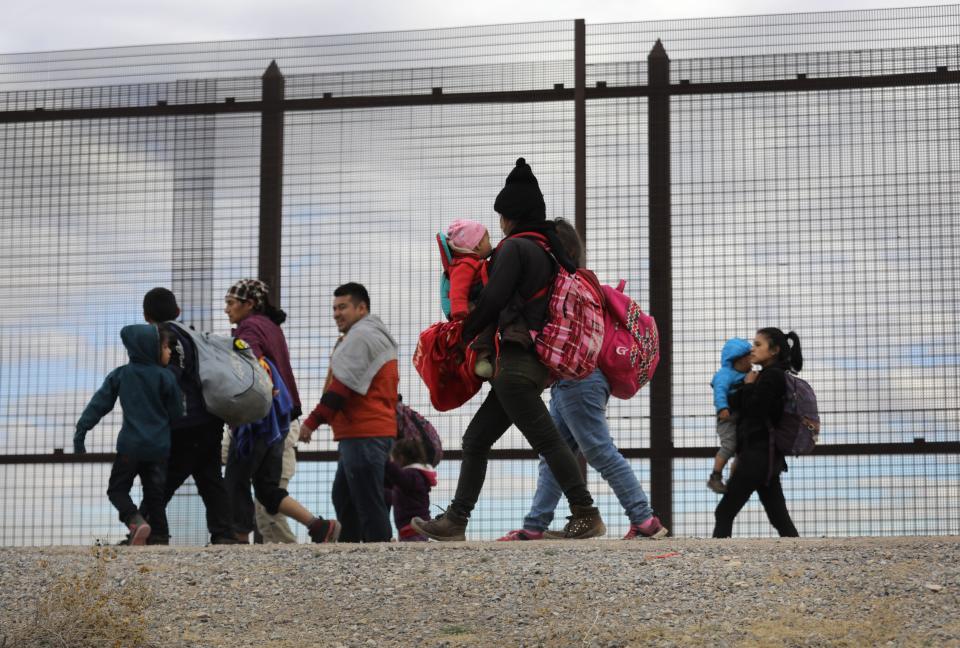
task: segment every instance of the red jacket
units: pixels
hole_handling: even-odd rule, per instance
[[[464,319],[468,314],[471,291],[474,285],[478,283],[485,285],[487,281],[487,261],[473,254],[454,253],[454,257],[448,270],[448,275],[450,283],[450,290],[449,294],[451,309],[451,320]]]

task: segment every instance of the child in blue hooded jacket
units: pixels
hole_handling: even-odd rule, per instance
[[[707,486],[716,493],[724,493],[726,488],[722,480],[723,469],[736,452],[737,418],[735,413],[731,413],[728,397],[731,391],[741,385],[751,368],[750,358],[751,344],[747,339],[733,338],[724,343],[721,354],[721,367],[714,375],[711,382],[717,419],[717,434],[720,440],[720,448],[715,458],[713,471],[708,479]]]
[[[129,545],[144,545],[152,530],[129,495],[135,477],[139,475],[143,491],[143,504],[151,520],[163,521],[164,527],[166,518],[164,495],[167,459],[170,449],[170,423],[184,414],[183,398],[173,373],[164,368],[169,362],[171,354],[169,332],[161,332],[156,325],[140,324],[125,326],[119,334],[130,358],[130,362],[110,372],[102,385],[91,399],[78,420],[74,437],[74,453],[85,454],[84,436],[112,409],[119,397],[123,412],[121,428],[117,438],[117,453],[108,483],[107,496],[118,511],[120,519],[130,530]]]

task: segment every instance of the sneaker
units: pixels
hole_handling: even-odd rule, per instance
[[[490,379],[493,375],[494,371],[492,363],[486,359],[481,359],[476,361],[474,369],[474,372],[478,377]]]
[[[565,530],[556,531],[552,530],[547,530],[543,532],[543,539],[550,540],[561,540],[566,539]]]
[[[598,507],[593,506],[589,506],[569,505],[572,515],[567,518],[568,522],[564,528],[564,539],[583,539],[599,537],[605,534],[606,528],[601,518]]]
[[[146,544],[151,532],[151,527],[139,513],[135,513],[129,518],[128,527],[130,532],[129,539],[129,544],[133,546],[142,546]]]
[[[243,542],[233,537],[226,535],[212,535],[210,541],[209,545],[233,545],[248,544],[247,542]]]
[[[663,526],[658,517],[653,516],[642,523],[638,524],[632,524],[623,539],[634,539],[643,537],[654,539],[658,539],[666,536],[670,532],[667,528]]]
[[[708,488],[714,492],[720,494],[724,494],[726,491],[726,487],[722,480],[722,474],[714,472],[710,476],[707,483]]]
[[[327,520],[317,516],[307,528],[310,538],[313,543],[332,543],[337,542],[342,528],[340,523],[336,520]]]
[[[147,539],[146,544],[149,545],[170,545],[170,535],[165,535],[159,536],[155,534],[151,534]]]
[[[515,541],[540,540],[544,538],[544,532],[524,529],[517,530],[512,530],[502,537],[497,540],[499,541]]]
[[[431,520],[424,520],[415,516],[410,523],[411,527],[424,536],[437,541],[465,541],[465,531],[468,520],[448,511]]]

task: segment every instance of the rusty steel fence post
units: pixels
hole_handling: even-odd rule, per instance
[[[586,93],[585,86],[586,82],[585,23],[584,19],[576,19],[575,24],[575,43],[574,59],[575,79],[574,102],[575,131],[574,135],[575,143],[575,227],[586,251],[587,242],[586,221]]]
[[[283,181],[284,113],[285,80],[274,59],[267,68],[262,78],[262,103],[260,173],[258,271],[259,278],[267,283],[270,289],[271,302],[276,306],[280,307],[281,287],[282,198]]]
[[[672,303],[673,296],[671,240],[670,115],[670,60],[659,38],[648,55],[648,129],[649,271],[650,311],[659,326],[660,358],[655,376],[650,385],[651,504],[666,527],[673,528],[672,475],[673,461],[672,418]]]

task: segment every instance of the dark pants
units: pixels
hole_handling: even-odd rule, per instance
[[[756,490],[770,522],[776,529],[781,537],[798,537],[799,535],[788,512],[781,484],[779,468],[767,483],[769,460],[767,448],[758,448],[741,453],[736,459],[736,467],[727,484],[726,492],[720,501],[715,511],[715,527],[713,533],[713,538],[725,538],[731,536],[734,519]],[[775,460],[779,465],[783,459],[776,456]]]
[[[171,452],[167,467],[164,503],[168,504],[177,490],[188,477],[192,476],[205,507],[207,527],[212,537],[232,536],[230,502],[221,472],[221,448],[224,425],[220,421],[171,431]],[[152,528],[151,537],[158,538],[169,536],[169,530],[165,520],[163,525],[153,523],[142,502],[140,510],[150,523]]]
[[[230,445],[224,479],[226,489],[229,495],[232,513],[232,526],[234,533],[245,535],[256,529],[254,504],[250,492],[251,482],[257,499],[272,516],[278,512],[280,502],[289,495],[287,491],[278,485],[281,477],[284,446],[283,438],[269,447],[261,436],[252,440],[249,455],[242,457],[238,456],[235,441]]]
[[[562,438],[541,397],[548,379],[548,370],[539,360],[533,349],[525,350],[520,345],[508,342],[502,345],[499,372],[491,381],[492,389],[469,424],[462,439],[463,457],[455,496],[451,504],[452,513],[468,518],[477,501],[484,482],[489,451],[513,423],[537,453],[543,457],[571,505],[592,506],[593,501],[588,491],[578,463],[572,451]]]
[[[393,535],[384,493],[384,480],[386,463],[393,442],[393,438],[375,437],[341,440],[338,445],[339,457],[332,489],[332,498],[338,520],[342,526],[339,542],[388,542]]]
[[[148,512],[151,525],[155,522],[165,528],[167,524],[165,510],[164,493],[166,474],[166,459],[145,461],[128,455],[118,454],[113,464],[108,484],[107,495],[113,506],[119,511],[119,520],[128,526],[133,515],[139,512],[130,495],[135,477],[139,476],[142,485],[144,509]]]

